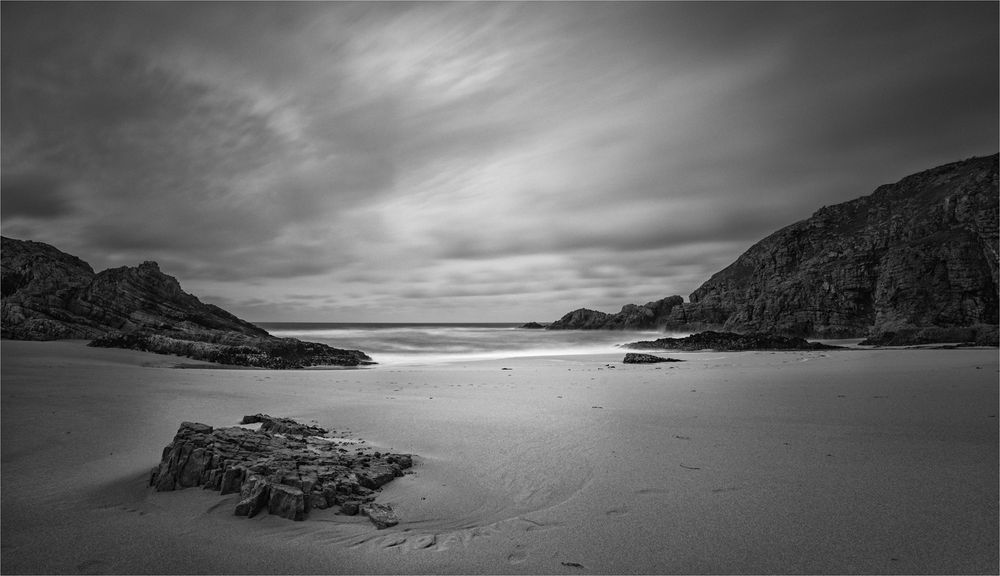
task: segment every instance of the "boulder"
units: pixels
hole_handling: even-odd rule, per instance
[[[253,516],[263,510],[293,520],[303,520],[311,508],[321,509],[350,501],[367,505],[375,499],[377,490],[413,464],[412,455],[377,452],[369,455],[364,447],[353,453],[341,452],[340,444],[325,436],[329,433],[321,427],[305,425],[290,419],[258,414],[244,417],[243,421],[263,423],[259,430],[236,427],[218,428],[191,422],[182,422],[173,440],[162,452],[160,464],[151,471],[150,483],[158,492],[198,486],[218,491],[222,494],[240,493],[233,513],[242,516]]]
[[[367,516],[378,529],[384,529],[398,524],[399,520],[392,508],[387,505],[375,503],[372,503],[362,506],[361,511],[363,515]]]

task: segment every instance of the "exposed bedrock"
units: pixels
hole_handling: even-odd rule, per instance
[[[258,430],[241,427],[214,428],[201,423],[183,422],[171,443],[164,448],[160,464],[151,471],[150,484],[159,492],[200,486],[227,494],[240,493],[234,511],[235,515],[251,517],[263,511],[293,520],[305,520],[310,510],[342,506],[345,514],[357,514],[360,509],[379,529],[398,524],[398,518],[389,506],[374,503],[377,490],[413,466],[412,456],[407,454],[367,453],[367,448],[347,449],[349,445],[328,436],[328,431],[320,427],[305,425],[290,419],[259,414],[244,417],[243,423],[261,423]]]
[[[2,300],[0,304],[0,328],[3,338],[29,340],[92,339],[92,346],[131,349],[182,356],[224,364],[279,369],[324,365],[353,366],[372,363],[370,357],[358,350],[342,350],[322,344],[272,336],[262,329],[214,305],[203,303],[196,297],[183,291],[175,278],[161,272],[156,262],[145,262],[138,266],[113,268],[97,273],[85,262],[46,244],[2,237]]]

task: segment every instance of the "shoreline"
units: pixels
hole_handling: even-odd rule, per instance
[[[3,559],[4,573],[568,573],[985,573],[997,571],[997,360],[995,349],[852,351],[681,353],[687,362],[668,365],[620,365],[623,353],[461,361],[442,365],[379,365],[363,370],[166,370],[165,358],[136,351],[89,348],[78,342],[22,342],[0,341],[2,355]],[[234,518],[232,497],[195,489],[156,493],[147,487],[149,471],[183,419],[223,427],[258,411],[313,422],[369,447],[415,455],[414,473],[388,483],[375,501],[390,503],[400,516],[400,526],[377,532],[367,519],[314,510],[303,523],[270,516]]]

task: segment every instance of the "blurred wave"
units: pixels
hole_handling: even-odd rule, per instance
[[[617,352],[617,345],[633,341],[661,337],[665,334],[653,331],[602,331],[521,329],[518,324],[471,323],[453,324],[317,323],[259,323],[273,335],[323,343],[340,348],[364,350],[379,364],[430,364],[434,363],[536,356],[593,354]]]

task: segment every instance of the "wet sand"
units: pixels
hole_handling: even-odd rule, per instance
[[[170,367],[187,360],[130,351],[86,348],[82,342],[2,342],[1,420],[2,573],[998,573],[998,363],[996,350],[910,350],[669,354],[687,362],[667,365],[622,365],[621,356],[565,356],[427,366],[281,372]],[[146,486],[149,471],[183,419],[226,427],[257,411],[313,422],[381,448],[418,455],[413,473],[391,482],[377,498],[398,510],[403,522],[380,532],[365,519],[316,510],[302,523],[264,515],[249,519],[232,516],[236,496],[195,489],[157,494]]]

